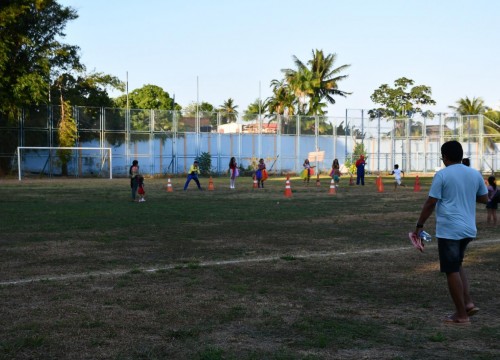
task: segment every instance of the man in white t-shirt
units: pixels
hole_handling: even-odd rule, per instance
[[[402,184],[402,174],[404,177],[404,171],[400,170],[398,164],[396,164],[394,165],[394,169],[391,173],[391,175],[394,175],[395,179],[394,189],[396,190],[397,188],[397,186],[401,186],[405,187],[407,185]]]
[[[440,266],[440,271],[446,274],[449,291],[455,306],[455,313],[443,319],[443,323],[455,325],[466,325],[470,323],[469,317],[480,311],[475,305],[469,293],[469,284],[464,270],[462,266],[465,251],[469,242],[475,238],[477,233],[476,222],[476,202],[487,204],[487,190],[482,177],[478,171],[462,164],[463,150],[461,144],[456,141],[448,141],[441,146],[442,161],[446,167],[435,174],[430,190],[428,198],[424,204],[414,232],[417,236],[421,232],[425,222],[436,208],[436,236],[438,243]]]

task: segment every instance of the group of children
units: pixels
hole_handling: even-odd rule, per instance
[[[500,196],[496,183],[495,176],[490,176],[487,181],[488,195],[488,204],[486,205],[487,213],[487,224],[497,225],[497,218],[496,213]],[[138,161],[134,160],[129,170],[130,180],[131,178],[132,200],[138,202],[145,202],[144,177],[140,174]],[[184,191],[186,191],[191,180],[194,180],[199,190],[202,190],[198,177],[200,173],[199,163],[196,159],[189,170],[184,187]],[[258,188],[264,188],[264,182],[268,177],[264,159],[260,158],[253,178],[257,179]],[[235,189],[235,183],[236,179],[239,175],[239,171],[235,157],[231,157],[229,164],[230,185],[230,189]],[[332,168],[329,174],[332,178],[336,189],[339,185],[341,173],[338,159],[333,159]],[[304,168],[301,175],[305,184],[309,184],[314,166],[311,165],[309,159],[305,159],[303,166]],[[393,170],[390,174],[395,176],[394,189],[396,190],[398,186],[406,186],[401,182],[405,172],[400,169],[398,164],[395,164]],[[464,161],[462,165],[470,166],[468,161]]]

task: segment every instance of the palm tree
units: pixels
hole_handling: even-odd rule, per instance
[[[267,100],[263,101],[260,99],[256,99],[254,102],[248,105],[247,110],[244,111],[243,117],[242,117],[244,121],[250,121],[255,119],[255,115],[261,114],[265,113],[268,105]]]
[[[316,87],[318,88],[319,83],[312,72],[297,58],[294,55],[294,60],[299,70],[286,69],[282,71],[285,73],[285,80],[289,85],[295,96],[298,104],[298,114],[307,114],[306,109],[307,101],[314,96]]]
[[[457,106],[449,106],[450,109],[452,109],[461,115],[478,115],[483,114],[488,109],[484,104],[484,100],[480,97],[478,98],[474,97],[470,99],[467,97],[458,99],[456,102]]]
[[[463,122],[463,134],[472,134],[472,137],[479,132],[479,121],[478,116],[483,115],[489,110],[487,106],[485,106],[484,101],[481,97],[469,99],[467,96],[456,101],[457,106],[449,106],[449,108],[454,110],[459,114],[467,118]],[[500,133],[499,128],[493,121],[483,118],[483,133],[489,135],[496,135]],[[495,137],[487,137],[484,138],[486,146],[491,149],[496,150]],[[466,139],[469,141],[474,139]]]
[[[231,98],[227,99],[229,100],[224,101],[223,105],[219,105],[219,109],[221,116],[221,123],[224,124],[228,123],[235,122],[237,121],[238,113],[237,109],[238,107],[239,106],[234,104],[234,100]]]
[[[272,79],[271,84],[272,90],[274,95],[266,99],[267,108],[269,112],[269,123],[276,121],[281,117],[283,118],[283,133],[288,133],[289,117],[295,115],[295,103],[296,99],[295,96],[287,82],[284,80],[278,81],[280,80]]]
[[[330,54],[325,56],[322,50],[312,50],[312,59],[307,62],[307,66],[295,56],[293,57],[297,70],[289,69],[283,69],[282,71],[285,75],[285,79],[296,96],[299,103],[299,113],[310,115],[323,115],[327,112],[323,108],[327,105],[322,101],[325,100],[331,104],[335,104],[334,96],[347,96],[349,93],[338,89],[338,83],[346,78],[349,75],[338,75],[351,65],[343,65],[334,69],[334,64],[336,60],[336,54]],[[306,113],[306,102],[310,104]]]
[[[265,100],[270,114],[282,115],[286,114],[290,115],[294,115],[295,111],[294,105],[295,101],[295,97],[288,84],[284,80],[278,81],[280,80],[272,79],[271,84],[272,90],[274,95]]]
[[[316,95],[320,95],[320,99],[326,99],[331,104],[335,104],[335,100],[332,96],[341,96],[345,97],[351,93],[349,93],[338,89],[338,83],[348,77],[348,75],[337,75],[340,73],[350,67],[350,65],[343,65],[337,68],[333,68],[337,55],[335,54],[330,54],[325,57],[322,50],[315,50],[313,53],[313,59],[308,62],[311,66],[311,70],[319,81],[319,88],[315,90]]]

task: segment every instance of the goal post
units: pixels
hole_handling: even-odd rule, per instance
[[[112,153],[111,148],[95,147],[49,147],[21,146],[17,148],[17,159],[18,176],[19,180],[26,176],[51,177],[59,176],[82,177],[104,177],[112,179]]]

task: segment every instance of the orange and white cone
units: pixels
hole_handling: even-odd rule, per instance
[[[377,191],[381,193],[385,192],[384,191],[384,187],[382,179],[379,174],[379,176],[377,178]]]
[[[419,192],[421,191],[421,187],[418,175],[417,174],[415,181],[414,188],[414,192]]]
[[[215,190],[213,182],[211,175],[209,178],[208,191],[213,191]]]
[[[167,188],[167,192],[173,192],[173,188],[171,183],[171,179],[169,178],[168,177]]]
[[[320,182],[319,173],[317,175],[316,186],[319,187],[321,186]]]
[[[354,182],[352,174],[350,177],[349,184],[350,186],[354,186],[355,185]]]
[[[258,182],[256,177],[254,174],[253,179],[253,186],[254,190],[256,188],[258,188]]]
[[[336,188],[334,180],[332,178],[330,185],[329,194],[332,195],[336,195]]]
[[[291,184],[289,179],[289,175],[288,174],[285,186],[284,196],[288,198],[293,196],[292,195]]]

